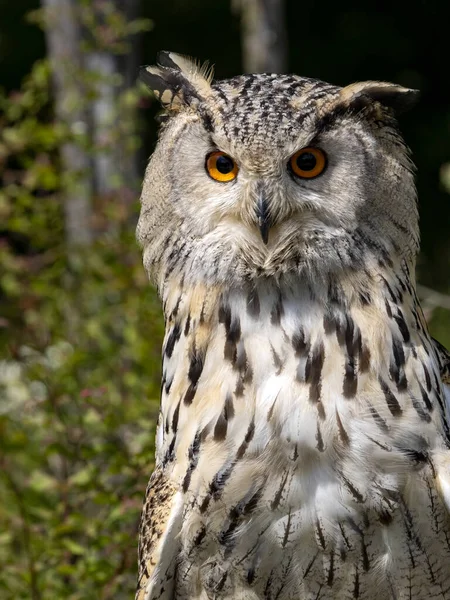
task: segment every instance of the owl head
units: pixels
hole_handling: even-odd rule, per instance
[[[245,280],[302,273],[311,278],[341,271],[364,269],[371,264],[390,264],[415,257],[418,246],[418,221],[412,164],[393,115],[411,105],[418,92],[394,84],[370,81],[340,87],[317,80],[294,75],[252,74],[214,82],[210,70],[176,54],[163,52],[158,55],[158,65],[144,68],[141,75],[166,110],[158,142],[147,168],[141,197],[142,207],[136,234],[144,250],[144,263],[153,280],[159,284],[173,273],[194,282],[237,284]]]

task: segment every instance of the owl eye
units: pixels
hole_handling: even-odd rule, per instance
[[[296,152],[289,160],[288,164],[291,171],[297,176],[303,178],[312,178],[316,177],[322,173],[326,166],[326,156],[324,152],[318,148],[310,147],[306,147]]]
[[[215,151],[207,155],[206,160],[206,170],[210,177],[215,180],[221,182],[228,182],[234,180],[236,177],[238,172],[238,168],[234,160],[229,156],[223,152],[219,151]]]

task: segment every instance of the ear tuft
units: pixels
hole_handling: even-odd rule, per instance
[[[166,51],[160,51],[157,56],[157,63],[161,66],[177,70],[185,74],[185,76],[193,83],[195,82],[200,88],[206,84],[205,92],[209,90],[213,79],[214,69],[212,65],[210,65],[208,61],[202,64],[198,61],[190,57]]]
[[[406,88],[392,83],[375,81],[366,81],[352,84],[343,88],[340,93],[342,103],[348,107],[358,110],[366,106],[372,102],[378,102],[384,106],[392,109],[398,113],[404,112],[413,106],[417,102],[419,94],[418,90]]]
[[[157,54],[157,66],[148,66],[140,69],[140,78],[151,90],[165,109],[172,111],[180,110],[184,106],[188,106],[195,100],[200,101],[211,95],[211,83],[213,75],[213,70],[206,62],[202,67],[192,59],[170,52],[164,51]]]

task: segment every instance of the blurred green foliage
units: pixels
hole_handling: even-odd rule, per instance
[[[105,198],[93,198],[95,243],[87,249],[67,249],[64,237],[63,195],[68,185],[60,162],[60,146],[68,141],[86,144],[86,139],[77,139],[54,115],[48,61],[38,60],[18,91],[0,94],[0,316],[0,565],[0,598],[5,599],[86,599],[131,598],[135,587],[137,527],[144,492],[152,466],[155,423],[158,409],[162,326],[159,303],[148,284],[134,236],[133,216],[137,214],[137,182],[122,182]],[[138,90],[117,93],[116,107],[120,114],[111,140],[124,136],[129,153],[139,145],[135,120],[125,117],[141,102]],[[115,52],[125,51],[118,41],[131,32],[116,15],[114,23],[120,34],[109,36]],[[85,73],[86,86],[97,83],[95,74]],[[93,155],[98,149],[88,144],[85,150]],[[134,31],[144,26],[141,21],[130,28]]]
[[[9,282],[3,298],[19,313],[2,322],[8,345],[8,358],[0,362],[0,435],[1,439],[0,514],[0,598],[130,598],[135,584],[136,531],[143,494],[151,467],[155,417],[157,413],[159,346],[162,333],[158,306],[146,283],[132,235],[123,231],[113,242],[101,238],[88,254],[80,254],[69,262],[55,245],[52,256],[26,258],[12,262],[3,248],[1,264],[8,267]]]

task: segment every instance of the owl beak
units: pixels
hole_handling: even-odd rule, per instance
[[[262,195],[260,195],[257,202],[257,206],[256,213],[258,221],[258,225],[261,235],[264,244],[267,245],[269,238],[269,233],[271,222],[268,205],[266,198]]]

